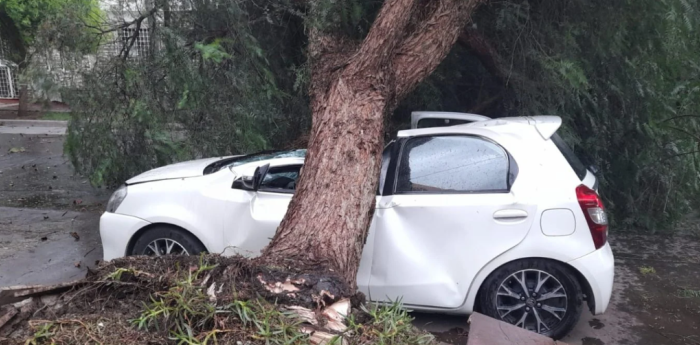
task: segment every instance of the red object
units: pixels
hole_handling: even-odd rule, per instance
[[[576,189],[577,198],[583,212],[591,233],[594,244],[596,249],[603,247],[607,241],[607,236],[608,224],[607,217],[604,206],[600,197],[595,191],[584,185],[580,185]]]

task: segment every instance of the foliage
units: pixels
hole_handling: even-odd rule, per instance
[[[501,43],[512,50],[511,60],[524,79],[512,81],[518,97],[515,104],[532,113],[555,113],[564,115],[570,140],[580,152],[602,168],[602,191],[615,215],[618,225],[653,227],[668,225],[688,211],[700,191],[700,177],[697,156],[700,149],[700,122],[691,117],[679,118],[680,115],[700,113],[700,66],[696,63],[700,48],[700,42],[696,39],[700,24],[699,18],[700,4],[683,0],[623,1],[617,2],[595,1],[543,1],[532,6],[526,1],[495,8],[497,15],[494,31],[525,32]]]
[[[678,296],[682,298],[700,298],[700,290],[686,289],[680,289],[678,292]]]
[[[0,13],[4,14],[3,18],[11,22],[4,24],[13,26],[15,30],[6,30],[2,34],[4,40],[20,43],[16,50],[26,51],[31,49],[36,40],[37,33],[48,26],[51,26],[50,22],[66,17],[66,13],[71,13],[76,16],[71,19],[79,19],[79,22],[94,25],[98,23],[101,15],[97,0],[0,0]],[[21,52],[16,51],[10,58],[17,63],[23,63],[25,58]],[[79,30],[71,33],[71,35],[79,35],[84,34],[90,30]],[[56,36],[66,36],[64,32],[55,32]],[[15,32],[19,37],[5,37]],[[87,42],[81,39],[75,42]]]
[[[649,266],[643,266],[639,268],[639,270],[642,275],[655,274],[656,272],[656,271],[653,267]]]
[[[352,332],[373,340],[372,344],[388,345],[389,344],[433,344],[435,339],[432,335],[418,331],[412,324],[413,319],[403,307],[400,301],[396,301],[388,306],[373,305],[369,307],[362,307],[362,311],[370,316],[370,322],[366,326],[355,322],[354,318],[349,318],[349,328]]]
[[[66,112],[46,112],[46,113],[42,115],[41,119],[44,120],[50,120],[67,121],[71,119],[71,117],[70,113]]]
[[[169,13],[168,26],[142,24],[152,44],[147,47],[132,45],[130,37],[105,42],[101,50],[114,52],[96,55],[96,63],[86,70],[83,64],[84,59],[80,53],[63,51],[64,60],[78,78],[70,85],[60,88],[61,95],[71,106],[73,118],[69,127],[66,149],[77,169],[88,174],[93,184],[115,186],[128,178],[149,169],[182,160],[244,153],[282,146],[299,135],[309,122],[305,90],[299,87],[296,78],[303,61],[302,43],[291,44],[304,38],[296,15],[272,16],[254,6],[254,2],[224,1],[221,8],[203,0],[196,0],[190,4],[198,10]],[[156,11],[153,15],[143,14],[146,20],[162,22],[166,13]],[[117,12],[114,17],[124,16]]]
[[[471,50],[458,45],[430,78],[405,99],[387,123],[387,138],[409,125],[409,112],[419,109],[478,112],[494,117],[557,113],[564,118],[562,135],[588,163],[600,166],[601,191],[616,227],[660,228],[671,225],[691,208],[700,206],[700,159],[700,119],[690,115],[699,114],[700,96],[697,32],[700,28],[698,1],[679,0],[603,1],[514,0],[485,3],[474,16],[474,26],[494,49],[497,72]],[[44,30],[40,42],[63,47],[64,67],[77,77],[70,86],[59,88],[50,77],[33,75],[45,89],[59,90],[73,111],[66,148],[78,170],[90,175],[93,184],[116,185],[129,177],[158,166],[185,159],[242,153],[286,146],[310,127],[307,93],[310,66],[305,59],[306,34],[315,29],[342,32],[344,38],[362,39],[382,3],[364,0],[318,1],[309,9],[287,1],[190,0],[191,11],[157,11],[142,23],[153,43],[145,55],[126,54],[130,39],[124,38],[115,43],[116,57],[98,55],[88,70],[84,65],[85,49],[74,49],[92,36],[69,35],[80,30]],[[100,23],[102,51],[121,28],[112,31]],[[71,20],[51,22],[69,29]],[[185,4],[168,0],[171,9]],[[66,50],[79,51],[72,57]],[[149,25],[149,20],[163,25]]]
[[[638,227],[656,229],[668,227],[700,202],[700,159],[700,119],[694,116],[700,113],[700,67],[697,63],[700,45],[696,35],[700,27],[698,2],[682,0],[602,1],[513,0],[487,3],[474,15],[476,28],[497,53],[492,57],[500,70],[495,74],[468,49],[457,47],[434,74],[407,100],[396,118],[405,124],[409,110],[421,108],[470,111],[476,111],[493,117],[550,114],[561,115],[564,120],[562,134],[584,160],[600,167],[601,191],[616,227]]]

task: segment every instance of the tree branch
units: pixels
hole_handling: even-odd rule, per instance
[[[436,68],[449,52],[466,24],[470,19],[470,15],[474,9],[482,0],[440,0],[431,15],[419,25],[414,33],[404,41],[403,45],[399,47],[393,59],[393,67],[395,71],[396,83],[395,96],[391,108],[395,107],[398,102],[409,93]]]
[[[353,62],[345,72],[348,74],[354,74],[359,71],[376,71],[387,64],[390,60],[396,47],[401,41],[405,34],[405,30],[409,24],[416,2],[415,0],[386,0],[362,44],[357,52],[353,57]]]
[[[140,34],[140,30],[142,22],[145,18],[143,17],[139,19],[141,20],[136,21],[136,27],[133,35],[127,38],[127,40],[128,44],[123,44],[119,56],[123,56],[123,60],[129,59],[128,58],[129,54],[134,44],[138,38]]]
[[[103,35],[109,33],[117,31],[121,29],[127,28],[135,24],[140,25],[141,22],[149,17],[153,16],[159,9],[160,11],[160,6],[157,5],[147,12],[138,17],[131,21],[120,24],[107,29],[103,29],[103,28],[90,25],[84,22],[83,24],[85,27],[99,31],[99,34]]]
[[[488,41],[481,32],[474,28],[469,27],[464,30],[458,39],[458,43],[465,47],[472,54],[477,57],[485,69],[493,76],[498,79],[501,83],[506,84],[508,78],[500,57],[495,48],[490,45]]]
[[[5,57],[18,65],[21,70],[25,65],[27,60],[27,50],[21,33],[15,24],[6,12],[0,7],[0,39],[4,39],[10,49],[9,56]]]
[[[700,115],[692,114],[687,114],[685,115],[680,115],[671,117],[657,122],[657,124],[660,124],[677,119],[684,118],[692,117],[696,118],[700,118]]]

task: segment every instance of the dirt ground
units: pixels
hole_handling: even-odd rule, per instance
[[[102,256],[98,231],[98,219],[109,193],[101,189],[95,189],[83,178],[75,174],[69,162],[62,154],[63,138],[59,136],[4,134],[0,133],[0,244],[0,286],[56,282],[81,277],[89,266]],[[610,239],[616,259],[616,273],[613,297],[606,314],[594,316],[585,310],[576,329],[563,340],[572,345],[656,345],[700,345],[700,220],[695,217],[682,224],[677,235],[642,235],[611,229]],[[466,317],[415,313],[415,324],[434,332],[440,340],[458,344],[466,344]],[[24,148],[24,152],[8,153],[12,148]],[[80,237],[78,241],[72,235],[73,231]]]

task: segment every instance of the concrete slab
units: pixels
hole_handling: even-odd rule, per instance
[[[34,135],[65,135],[68,123],[67,121],[45,120],[0,120],[0,134],[11,134]]]
[[[0,286],[52,284],[83,278],[88,267],[94,268],[97,260],[102,259],[102,249],[98,229],[100,213],[51,210],[44,210],[0,207]],[[73,232],[80,239],[75,239]]]
[[[66,128],[64,127],[18,127],[4,126],[0,126],[0,134],[11,134],[34,135],[66,135]]]
[[[470,328],[469,339],[467,345],[567,345],[564,343],[555,341],[550,338],[541,335],[489,317],[478,313],[474,313],[469,317]]]
[[[54,120],[36,120],[14,119],[7,119],[3,120],[0,120],[0,127],[63,127],[63,128],[67,127],[68,121]]]

